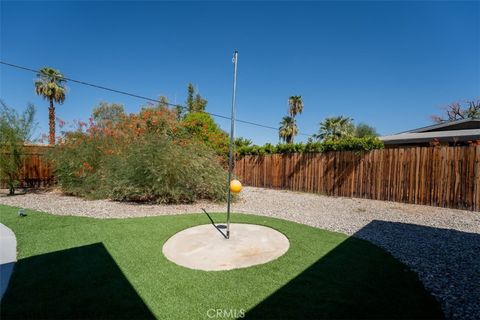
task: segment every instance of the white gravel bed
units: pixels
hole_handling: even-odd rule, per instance
[[[480,319],[480,213],[467,211],[362,199],[328,197],[312,194],[248,187],[244,187],[239,200],[233,204],[233,211],[277,217],[321,228],[344,233],[368,240],[384,248],[415,271],[425,286],[440,302],[447,319]],[[177,214],[201,212],[202,208],[209,212],[225,212],[227,205],[204,202],[188,205],[160,205],[125,203],[103,200],[90,201],[75,197],[66,196],[56,192],[30,193],[9,197],[4,190],[0,193],[0,204],[28,208],[60,215],[73,215],[100,218],[119,218]]]

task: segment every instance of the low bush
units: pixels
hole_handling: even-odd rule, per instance
[[[352,137],[349,137],[334,141],[314,142],[291,144],[283,144],[273,145],[268,143],[263,146],[259,146],[255,145],[251,146],[243,146],[237,149],[237,153],[239,156],[252,155],[278,154],[301,153],[320,153],[332,151],[367,151],[375,149],[382,149],[384,146],[382,141],[375,137],[366,137],[362,138]]]
[[[92,198],[101,198],[106,196],[100,192],[103,180],[101,170],[105,157],[105,145],[106,139],[98,137],[96,139],[86,134],[79,132],[73,132],[68,134],[62,139],[62,143],[50,150],[47,156],[54,169],[54,174],[58,184],[62,191],[72,195],[85,196]]]
[[[85,131],[66,132],[60,141],[62,142],[51,151],[50,158],[53,163],[57,181],[63,191],[70,194],[92,198],[107,198],[124,201],[148,201],[162,203],[186,203],[201,199],[207,199],[217,201],[226,199],[226,173],[214,150],[205,143],[191,137],[183,124],[176,121],[173,113],[167,109],[145,110],[137,115],[124,116],[116,123],[110,123],[106,126],[97,126],[92,121]]]
[[[202,199],[207,199],[217,201],[226,199],[225,183],[227,178],[224,170],[216,160],[214,153],[205,147],[200,145],[173,143],[169,140],[150,136],[130,145],[125,149],[125,153],[107,156],[103,165],[104,173],[103,194],[112,199],[117,200],[140,201],[154,201],[160,203],[187,203]]]

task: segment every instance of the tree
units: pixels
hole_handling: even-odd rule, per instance
[[[192,83],[189,83],[187,87],[187,99],[186,104],[189,112],[192,112],[194,109],[194,101],[195,89]]]
[[[355,131],[354,133],[355,137],[363,138],[364,137],[377,137],[378,135],[375,128],[364,123],[359,123],[359,124],[355,126]]]
[[[217,154],[225,157],[228,153],[229,140],[228,135],[225,131],[223,131],[209,114],[202,112],[193,112],[188,114],[182,119],[181,124],[186,130],[187,134],[186,138],[190,141],[195,139],[214,149]]]
[[[239,138],[236,138],[234,143],[236,148],[244,147],[248,147],[249,146],[252,144],[252,140],[245,138],[241,137],[237,137]]]
[[[292,96],[288,99],[289,109],[289,114],[293,119],[297,114],[301,114],[303,110],[304,105],[301,96]]]
[[[280,123],[279,132],[279,138],[288,144],[293,143],[294,136],[298,134],[298,128],[296,124],[296,122],[294,118],[289,116],[285,116]]]
[[[162,95],[158,97],[157,102],[156,104],[151,102],[148,102],[146,106],[142,106],[141,111],[141,112],[150,111],[155,112],[161,110],[170,110],[169,107],[170,104],[168,98]],[[174,111],[176,115],[177,113],[177,109],[175,107]],[[176,117],[179,119],[180,121],[180,117]]]
[[[461,103],[456,102],[449,105],[445,107],[446,118],[442,116],[436,115],[432,116],[432,120],[437,123],[460,120],[465,119],[480,119],[480,99],[478,100],[474,100],[466,101],[464,108]]]
[[[196,90],[193,85],[193,84],[189,83],[187,89],[187,99],[186,103],[188,110],[188,112],[204,112],[206,108],[206,106],[208,102],[207,100],[202,98],[201,96]]]
[[[118,123],[125,114],[123,105],[114,103],[101,102],[98,106],[93,109],[93,119],[99,127],[106,127],[110,123],[115,124],[113,123]]]
[[[206,108],[206,106],[208,102],[207,100],[202,98],[200,94],[197,93],[195,97],[194,104],[194,112],[204,112]]]
[[[8,108],[3,101],[0,101],[1,105],[0,116],[0,178],[6,181],[9,188],[9,194],[13,195],[18,184],[23,164],[23,160],[24,154],[23,150],[25,142],[29,140],[32,132],[35,127],[34,119],[35,113],[35,109],[33,105],[29,104],[24,112],[20,115],[13,109]]]
[[[63,76],[59,71],[49,67],[43,67],[37,74],[37,78],[34,83],[35,89],[36,94],[41,96],[45,99],[49,101],[49,144],[55,144],[55,111],[54,102],[62,105],[65,100],[66,91],[66,87],[63,85],[66,81]]]
[[[158,107],[161,108],[168,108],[169,104],[169,101],[167,97],[162,95],[158,99],[159,103],[158,101]]]
[[[342,116],[327,118],[323,121],[320,124],[319,134],[315,136],[317,139],[326,141],[328,140],[335,141],[340,139],[346,137],[352,136],[354,132],[354,126],[351,118]]]
[[[175,105],[174,110],[174,111],[176,115],[176,119],[179,121],[183,118],[184,112],[184,108],[180,105]]]

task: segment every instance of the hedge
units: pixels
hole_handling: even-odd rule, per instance
[[[245,146],[238,148],[237,153],[238,156],[254,155],[277,154],[302,153],[322,153],[332,151],[367,151],[375,149],[383,149],[384,147],[383,142],[376,137],[366,137],[362,138],[352,137],[345,138],[335,141],[313,142],[290,144],[282,144],[282,143],[275,145],[268,143],[262,146],[255,145],[251,146]]]

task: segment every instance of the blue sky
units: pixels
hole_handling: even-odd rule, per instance
[[[302,95],[305,105],[304,113],[297,120],[301,132],[316,133],[321,120],[328,116],[345,115],[374,126],[382,135],[431,124],[430,116],[441,112],[441,108],[450,102],[480,97],[480,2],[361,2],[186,2],[17,2],[1,1],[1,60],[37,69],[44,66],[55,67],[69,77],[151,97],[165,95],[180,104],[185,101],[187,83],[191,82],[198,86],[200,93],[209,100],[207,111],[227,115],[230,111],[232,71],[231,57],[234,49],[239,49],[238,100],[237,118],[277,127],[278,123],[287,111],[287,100],[290,95]],[[101,101],[123,103],[128,112],[136,112],[145,101],[71,83],[67,99],[57,110],[57,117],[67,121],[88,119],[93,107]],[[30,101],[38,108],[39,131],[47,132],[47,103],[33,93],[34,74],[1,65],[0,70],[0,96],[7,104],[20,110]],[[279,141],[277,131],[238,124],[237,133],[258,143]],[[228,129],[228,121],[217,119],[223,128]]]

